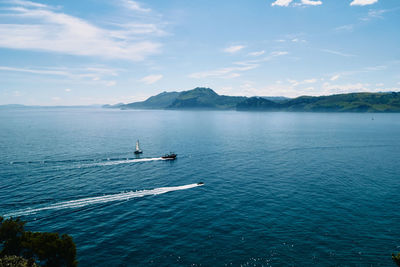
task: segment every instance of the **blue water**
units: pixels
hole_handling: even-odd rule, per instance
[[[53,231],[70,234],[76,243],[79,263],[83,266],[136,266],[141,265],[220,266],[227,265],[260,266],[312,266],[392,266],[391,253],[400,250],[400,114],[269,113],[216,111],[125,111],[87,108],[34,108],[30,109],[0,109],[0,215],[19,215],[28,222],[27,229],[37,231]],[[140,139],[145,160],[136,160],[133,151],[136,139]],[[160,156],[169,151],[179,153],[176,161],[159,160]],[[203,181],[205,186],[195,186],[198,181]]]

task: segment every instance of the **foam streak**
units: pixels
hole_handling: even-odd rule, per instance
[[[166,160],[160,157],[158,158],[151,158],[135,159],[131,159],[112,161],[102,162],[90,164],[83,165],[84,167],[95,166],[104,166],[115,165],[131,163],[140,162],[144,162],[162,160]]]
[[[137,198],[152,195],[158,195],[163,194],[169,192],[188,189],[196,187],[202,185],[196,184],[191,184],[187,185],[171,187],[163,187],[150,190],[133,191],[120,193],[116,194],[85,198],[81,199],[62,202],[57,203],[44,207],[34,208],[30,208],[3,215],[6,217],[15,217],[27,215],[32,214],[43,211],[50,210],[59,210],[64,209],[77,208],[86,206],[91,205],[112,202],[117,201],[128,200],[132,198]]]

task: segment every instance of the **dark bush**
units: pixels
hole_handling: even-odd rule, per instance
[[[25,223],[19,219],[4,219],[0,216],[0,256],[2,257],[14,255],[23,257],[35,261],[40,265],[49,266],[77,266],[76,255],[76,247],[71,237],[65,234],[60,237],[58,233],[35,232],[25,231],[24,228]]]

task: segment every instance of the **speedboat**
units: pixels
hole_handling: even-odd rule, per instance
[[[171,160],[175,160],[177,156],[177,154],[173,153],[169,153],[171,154],[167,154],[161,157],[163,159]]]
[[[134,152],[135,154],[139,154],[143,153],[142,149],[141,151],[139,145],[139,140],[137,140],[136,144],[136,148]]]
[[[205,184],[203,183],[205,182],[200,182],[196,184],[200,186]]]

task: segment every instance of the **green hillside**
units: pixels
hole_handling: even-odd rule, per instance
[[[245,99],[245,97],[241,97],[223,96],[219,95],[209,88],[201,88],[199,87],[192,90],[181,92],[172,104],[166,107],[172,109],[235,109],[236,105]]]
[[[261,98],[251,98],[237,105],[237,110],[254,110],[277,111],[326,112],[400,112],[400,93],[359,93],[341,94],[317,97],[305,96],[287,100],[277,103]]]
[[[135,109],[208,109],[227,110],[234,109],[242,111],[286,111],[309,112],[400,112],[400,93],[393,92],[385,93],[358,93],[340,94],[316,97],[310,96],[303,96],[291,99],[287,99],[280,97],[279,99],[262,97],[239,97],[218,95],[216,92],[209,88],[199,87],[191,90],[180,92],[165,92],[151,97],[144,101],[127,104],[105,105],[106,108]]]
[[[121,109],[163,109],[167,107],[173,103],[180,93],[178,92],[164,92],[154,96],[153,96],[144,101],[140,102],[136,102],[128,104],[121,106]]]
[[[237,110],[241,110],[246,111],[246,110],[251,111],[251,110],[258,111],[266,111],[271,110],[271,111],[279,109],[282,105],[278,103],[267,99],[262,97],[250,97],[252,98],[248,98],[237,104]]]
[[[217,94],[212,89],[199,87],[191,90],[180,92],[164,92],[155,96],[153,96],[144,101],[131,103],[128,104],[108,105],[103,106],[106,108],[135,109],[225,109],[236,109],[236,105],[247,98],[243,97],[223,96]]]

